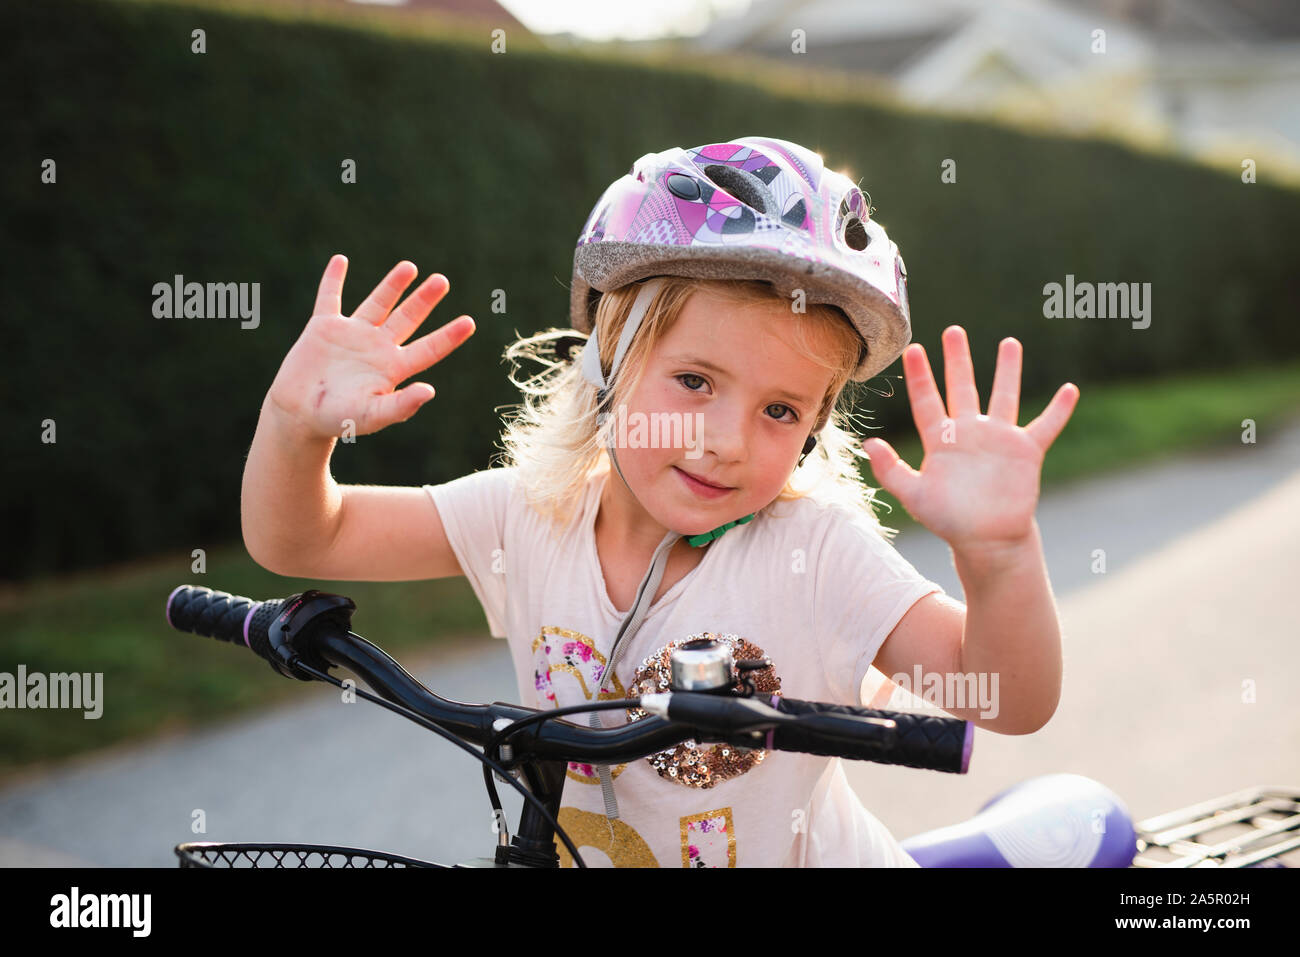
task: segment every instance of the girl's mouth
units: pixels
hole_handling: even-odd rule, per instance
[[[674,470],[681,478],[684,485],[694,493],[700,497],[712,500],[723,497],[735,489],[710,484],[675,466]]]

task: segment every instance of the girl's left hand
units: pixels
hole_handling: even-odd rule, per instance
[[[1072,382],[1061,386],[1043,413],[1023,428],[1017,425],[1023,346],[1013,337],[1001,341],[987,416],[981,413],[967,336],[961,326],[950,326],[943,333],[947,403],[946,411],[923,347],[914,343],[903,352],[905,379],[916,425],[925,453],[919,473],[903,462],[889,444],[877,438],[863,443],[877,480],[916,519],[958,551],[1001,548],[1022,543],[1033,530],[1042,462],[1047,450],[1065,426],[1077,402],[1079,390]]]

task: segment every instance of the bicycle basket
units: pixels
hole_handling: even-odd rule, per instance
[[[174,849],[181,868],[246,868],[261,869],[284,868],[401,868],[412,867],[429,868],[443,866],[434,863],[382,852],[349,847],[301,844],[190,842],[177,845]]]
[[[1138,853],[1130,866],[1183,868],[1198,867],[1300,867],[1300,789],[1264,786],[1247,789],[1137,822]]]

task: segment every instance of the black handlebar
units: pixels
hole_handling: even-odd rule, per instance
[[[652,714],[617,728],[591,728],[558,717],[524,726],[510,738],[514,761],[545,760],[615,765],[668,749],[686,740],[731,743],[735,746],[807,753],[965,774],[969,761],[974,725],[957,719],[780,698],[743,698],[700,692],[679,692],[668,695],[628,699],[629,709],[661,697],[668,718]],[[359,676],[380,696],[424,718],[465,741],[485,747],[496,735],[494,725],[502,719],[513,722],[539,712],[502,701],[487,705],[456,702],[436,695],[381,649],[349,629],[354,603],[345,597],[311,590],[287,598],[260,602],[199,586],[181,585],[169,595],[164,614],[172,627],[244,646],[268,661],[277,674],[313,681],[304,664],[319,672],[338,665]]]
[[[803,716],[798,724],[776,730],[772,746],[777,750],[794,751],[955,773],[965,773],[968,768],[975,726],[968,721],[931,715],[847,706],[782,698],[776,708],[783,713]],[[822,740],[823,726],[813,721],[831,715],[850,715],[862,718],[880,718],[895,721],[896,731],[892,744],[884,751],[837,740],[832,749]]]

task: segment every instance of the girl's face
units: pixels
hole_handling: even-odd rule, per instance
[[[832,372],[800,354],[790,344],[796,318],[782,301],[739,306],[702,288],[691,295],[671,330],[655,346],[640,381],[616,421],[612,436],[620,468],[636,499],[613,473],[605,491],[626,532],[644,526],[644,536],[658,540],[668,528],[686,535],[702,533],[761,509],[777,497],[794,469],[832,379]],[[813,327],[806,336],[811,348],[829,347],[831,332]]]

